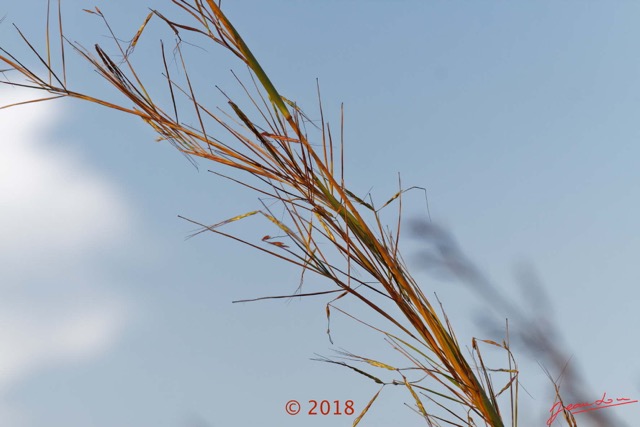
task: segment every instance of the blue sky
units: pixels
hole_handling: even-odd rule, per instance
[[[467,254],[504,293],[522,302],[516,270],[523,263],[535,271],[551,299],[555,325],[563,332],[562,345],[580,367],[593,393],[640,398],[640,369],[635,328],[637,324],[640,182],[639,158],[640,64],[638,53],[640,5],[632,2],[491,2],[289,1],[225,0],[223,7],[285,97],[297,100],[311,116],[316,115],[315,78],[319,79],[328,118],[337,129],[340,103],[344,101],[347,175],[353,191],[383,201],[396,192],[398,171],[405,186],[427,187],[432,219],[452,232]],[[293,292],[298,284],[297,271],[213,234],[185,240],[194,228],[177,214],[210,224],[259,207],[257,197],[207,172],[212,166],[200,161],[197,170],[169,145],[158,144],[143,122],[78,102],[59,101],[0,111],[0,290],[0,419],[4,426],[137,426],[350,425],[352,417],[287,416],[283,407],[288,400],[353,400],[360,409],[377,390],[376,385],[340,368],[308,360],[317,353],[330,356],[334,347],[372,356],[386,353],[381,339],[336,316],[333,347],[326,338],[325,299],[231,304],[232,300]],[[473,336],[491,338],[476,320],[483,307],[476,294],[452,281],[437,280],[423,270],[418,256],[422,243],[407,236],[405,255],[427,294],[437,291],[464,346]],[[15,23],[42,47],[45,1],[26,0],[1,6],[0,45],[23,56],[28,52],[10,24]],[[216,83],[230,93],[239,93],[228,69],[244,71],[222,48],[186,49],[204,94],[221,104],[212,87]],[[522,382],[533,397],[522,394],[523,425],[542,425],[553,402],[550,385],[537,362],[521,354]],[[411,400],[401,389],[387,388],[363,422],[365,426],[422,425],[403,403]],[[169,2],[131,3],[120,0],[97,3],[125,39],[134,34],[150,5],[171,14]],[[72,40],[108,43],[95,18],[78,11],[89,6],[67,2],[65,27]],[[159,81],[159,68],[152,67],[162,27],[156,24],[135,53],[150,81]],[[86,66],[70,58],[70,81],[101,96],[112,96]],[[406,219],[424,217],[424,199],[417,192],[407,197]],[[638,424],[640,405],[608,409],[630,425]],[[234,230],[262,237],[266,225],[248,219]],[[32,95],[0,87],[0,105]]]

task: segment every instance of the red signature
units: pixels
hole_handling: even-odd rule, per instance
[[[606,408],[616,406],[634,403],[638,403],[638,400],[632,400],[628,398],[616,398],[615,402],[612,398],[605,399],[606,393],[605,391],[602,398],[597,400],[594,402],[588,402],[572,404],[563,407],[561,402],[556,402],[550,410],[551,415],[546,424],[550,426],[559,414],[563,412],[565,409],[574,414]]]

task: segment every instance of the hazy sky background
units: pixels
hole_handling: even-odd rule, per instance
[[[554,321],[563,334],[563,346],[583,372],[596,400],[603,394],[640,399],[640,364],[637,357],[639,229],[640,4],[632,2],[446,2],[225,0],[223,7],[285,97],[297,100],[313,118],[318,118],[315,79],[320,81],[327,118],[338,129],[340,102],[345,102],[346,163],[352,190],[382,202],[397,191],[397,173],[401,171],[403,184],[427,187],[433,221],[451,230],[471,259],[507,294],[519,300],[517,266],[525,264],[534,270],[552,299]],[[288,416],[283,409],[287,400],[353,400],[360,410],[379,388],[351,371],[309,360],[316,353],[328,356],[338,347],[372,357],[388,353],[381,339],[336,316],[332,346],[326,338],[325,299],[231,304],[231,300],[292,293],[299,283],[296,270],[213,234],[184,241],[194,228],[177,214],[210,224],[259,207],[257,197],[207,172],[213,166],[200,161],[198,170],[169,145],[154,143],[154,135],[141,121],[78,102],[56,101],[0,111],[0,424],[21,427],[202,426],[348,426],[354,417]],[[475,337],[498,339],[476,323],[481,306],[474,293],[456,283],[436,280],[424,272],[417,256],[422,243],[408,237],[405,256],[427,294],[437,291],[465,347]],[[27,0],[0,5],[0,46],[23,58],[29,53],[10,23],[16,23],[41,49],[44,45],[45,1]],[[228,69],[244,71],[223,49],[203,43],[185,51],[204,93],[215,106],[224,104],[212,85],[239,94]],[[533,397],[522,392],[523,425],[543,425],[552,403],[551,386],[537,362],[521,354],[522,382]],[[388,387],[362,423],[367,426],[424,425],[403,403],[412,401],[403,389]],[[111,20],[118,35],[128,40],[135,32],[151,6],[171,15],[170,3],[113,1],[96,3]],[[94,4],[67,0],[65,28],[72,41],[109,43],[97,19],[79,11]],[[157,35],[171,43],[172,36],[157,22],[137,49],[137,62],[152,81],[160,82]],[[112,98],[95,73],[69,55],[70,83]],[[406,218],[425,218],[424,197],[417,192],[407,196]],[[272,231],[261,221],[247,220],[235,228],[258,238]],[[639,404],[609,409],[631,425],[638,425]],[[0,87],[0,105],[33,96],[23,91]]]

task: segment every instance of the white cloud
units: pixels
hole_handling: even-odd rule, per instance
[[[115,342],[127,319],[128,308],[122,299],[106,291],[108,280],[96,265],[96,250],[119,244],[130,229],[130,216],[123,198],[112,184],[89,168],[75,155],[60,148],[48,134],[59,115],[60,104],[54,101],[0,110],[0,422],[12,409],[1,402],[4,394],[22,379],[42,369],[85,360],[103,353]],[[0,105],[5,105],[34,95],[14,88],[0,88]]]
[[[76,253],[110,242],[123,234],[127,220],[126,208],[116,190],[104,179],[87,169],[76,156],[57,147],[47,134],[49,128],[59,117],[59,103],[48,102],[10,108],[0,111],[0,233],[3,237],[0,247],[0,255],[21,258],[37,251]],[[25,97],[25,92],[9,89],[0,92],[0,103],[6,104]]]
[[[77,362],[98,355],[109,348],[121,330],[126,317],[125,306],[112,297],[102,298],[98,302],[95,297],[96,291],[84,291],[76,287],[73,292],[68,292],[69,285],[64,283],[64,298],[47,298],[47,291],[43,297],[38,295],[38,286],[23,287],[17,292],[10,292],[9,297],[0,302],[0,394],[26,376],[44,368],[49,368],[61,363]]]

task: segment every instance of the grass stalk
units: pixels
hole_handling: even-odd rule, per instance
[[[493,388],[490,370],[484,365],[475,341],[474,348],[479,359],[478,376],[471,360],[465,356],[447,319],[439,315],[405,266],[398,247],[402,208],[402,188],[382,208],[398,200],[399,216],[395,234],[384,230],[378,210],[353,194],[345,184],[342,150],[335,150],[331,130],[320,105],[321,147],[315,148],[303,127],[308,118],[296,104],[282,97],[250,49],[218,5],[212,0],[171,0],[178,12],[186,13],[187,23],[154,10],[146,17],[127,46],[115,36],[99,8],[86,11],[104,20],[122,60],[117,62],[105,47],[95,44],[93,53],[77,43],[70,43],[62,31],[62,15],[59,11],[61,72],[54,71],[50,38],[47,32],[46,55],[39,54],[22,34],[28,47],[46,67],[46,77],[0,47],[0,60],[23,80],[4,83],[34,88],[50,94],[33,102],[66,97],[100,105],[140,118],[158,134],[158,138],[169,142],[185,155],[208,160],[218,165],[243,172],[242,178],[232,179],[242,185],[279,201],[286,211],[286,221],[279,220],[266,208],[239,215],[212,226],[202,225],[201,231],[210,231],[236,240],[300,267],[301,276],[308,272],[324,277],[329,283],[329,290],[303,294],[309,296],[339,293],[338,299],[349,295],[362,302],[376,319],[380,318],[405,336],[376,328],[432,385],[426,387],[408,378],[402,369],[368,358],[350,355],[353,360],[396,372],[401,379],[396,382],[406,388],[418,411],[431,426],[444,419],[430,413],[431,402],[443,398],[447,403],[438,402],[452,417],[448,422],[454,425],[483,423],[493,427],[505,426],[496,396],[510,388],[517,385],[517,372],[507,344],[497,345],[509,353],[509,382],[496,394]],[[242,85],[258,113],[256,119],[236,102],[228,99],[230,118],[201,103],[182,51],[182,41],[187,35],[220,45],[239,58],[250,70],[259,97],[252,97],[246,86]],[[154,20],[165,24],[178,39],[175,50],[183,78],[170,74],[163,43],[161,47],[162,66],[171,103],[162,107],[156,102],[130,59],[140,38]],[[126,102],[115,103],[91,94],[71,89],[67,80],[65,44],[91,65],[112,89],[125,96]],[[265,236],[258,244],[221,231],[224,225],[259,214],[287,237],[286,242]],[[359,368],[329,359],[383,385],[355,421],[354,426],[360,422],[387,383]],[[179,95],[195,114],[199,126],[193,127],[180,119],[187,114],[179,108]],[[400,315],[385,308],[390,301]],[[327,318],[334,305],[335,298],[327,306]],[[517,425],[516,416],[511,416],[511,425]],[[341,118],[340,141],[344,137]],[[212,133],[212,125],[221,130]]]

